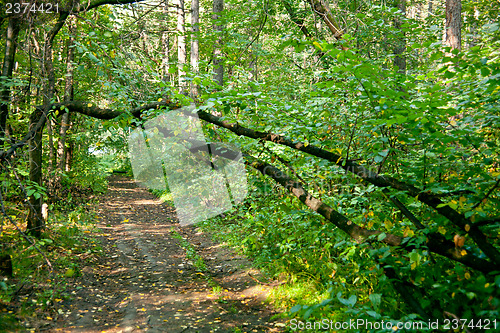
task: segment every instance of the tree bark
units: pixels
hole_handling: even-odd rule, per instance
[[[186,82],[185,78],[186,72],[184,71],[184,67],[186,63],[186,53],[185,30],[185,17],[184,0],[178,0],[177,13],[177,30],[178,34],[177,38],[178,56],[178,77],[179,91],[184,94],[186,91]]]
[[[197,75],[199,71],[199,41],[198,37],[199,33],[199,0],[192,0],[191,7],[191,23],[192,27],[191,44],[191,52],[190,57],[191,63],[191,67],[194,74]],[[199,94],[199,89],[198,85],[191,81],[191,97],[195,98]]]
[[[9,111],[10,93],[9,80],[12,79],[12,74],[14,66],[17,43],[20,27],[20,18],[11,17],[7,28],[6,37],[5,50],[2,69],[2,76],[0,79],[0,96],[1,100],[0,105],[0,146],[5,135],[6,127]]]
[[[214,22],[214,30],[217,36],[218,36],[217,41],[215,44],[213,56],[214,72],[214,79],[221,88],[224,83],[224,70],[222,54],[223,38],[223,33],[224,27],[221,23]],[[215,21],[220,20],[221,16],[220,14],[224,9],[224,0],[213,0],[213,20]]]
[[[445,26],[446,34],[446,45],[454,49],[461,50],[461,10],[462,6],[461,4],[461,0],[446,0],[446,28]]]

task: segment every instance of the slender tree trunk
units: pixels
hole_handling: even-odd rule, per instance
[[[403,55],[406,49],[406,40],[404,36],[404,32],[401,30],[401,26],[402,22],[399,18],[396,18],[395,23],[395,28],[400,32],[402,36],[397,40],[395,45],[394,50],[395,57],[393,61],[394,65],[398,67],[398,73],[405,75],[406,73],[406,57]],[[405,16],[406,10],[406,0],[399,0],[397,7]]]
[[[36,132],[32,139],[29,142],[29,179],[32,184],[41,185],[42,175],[42,139],[43,125]],[[27,223],[27,232],[31,234],[35,237],[39,238],[43,229],[42,208],[42,196],[36,198],[33,194],[29,199],[30,206]],[[35,127],[35,126],[43,115],[43,109],[38,108],[30,115],[30,124],[29,128],[30,130]]]
[[[170,67],[169,61],[170,63],[170,53],[169,49],[170,45],[170,41],[168,31],[168,27],[167,23],[169,19],[168,6],[168,0],[164,0],[164,4],[162,9],[164,21],[165,21],[164,27],[164,31],[162,32],[161,39],[161,44],[163,56],[162,59],[162,78],[164,82],[171,82],[169,71]]]
[[[461,4],[461,0],[446,0],[446,26],[445,28],[446,36],[445,44],[453,49],[461,50],[461,10],[462,6]]]
[[[337,40],[342,39],[343,32],[332,13],[328,4],[325,0],[309,0],[314,13],[321,17],[322,20],[327,26],[330,31]]]
[[[10,89],[7,81],[11,79],[15,61],[15,56],[17,43],[17,39],[19,34],[20,21],[19,18],[10,17],[6,35],[5,50],[2,69],[2,76],[0,79],[0,96],[1,100],[0,105],[0,146],[5,135],[7,119],[8,120],[10,96]]]
[[[49,158],[47,172],[48,176],[48,180],[49,188],[52,184],[52,174],[55,169],[57,164],[56,157],[56,151],[54,143],[53,132],[53,125],[52,116],[49,116],[46,123],[49,143]]]
[[[184,0],[178,0],[177,13],[177,28],[178,34],[177,38],[178,60],[178,77],[179,91],[182,93],[186,93],[186,82],[185,78],[186,72],[184,71],[184,67],[186,63],[186,52],[185,29],[185,15]]]
[[[71,171],[73,158],[74,146],[74,142],[70,141],[69,143],[68,141],[68,146],[66,152],[66,156],[65,171],[67,172]],[[71,116],[69,117],[70,121],[71,121]]]
[[[192,70],[195,75],[199,73],[199,11],[199,0],[192,0],[191,7],[191,23],[192,27],[191,44],[191,52],[190,57]],[[198,85],[193,82],[191,84],[191,97],[195,98],[199,93],[199,89]]]
[[[215,22],[214,26],[214,30],[218,36],[217,41],[215,45],[213,57],[214,69],[214,79],[222,88],[224,81],[224,71],[222,53],[223,38],[223,34],[224,26],[220,23]],[[213,17],[214,21],[220,20],[221,16],[220,14],[224,9],[224,0],[213,0]]]
[[[281,0],[281,1],[289,15],[290,18],[302,32],[306,38],[310,39],[312,36],[308,30],[305,24],[303,19],[299,17],[297,13],[296,13],[289,0]]]
[[[45,79],[43,94],[43,110],[37,108],[30,119],[30,127],[37,123],[41,116],[43,118],[43,112],[47,112],[55,92],[55,76],[52,57],[53,55],[53,43],[55,37],[63,26],[69,14],[68,12],[61,12],[58,21],[48,33],[45,39],[42,66],[42,72]],[[41,126],[29,143],[29,169],[30,171],[29,178],[32,183],[42,187],[42,138],[43,126]],[[37,237],[39,237],[44,227],[41,212],[43,201],[42,203],[43,196],[37,199],[32,195],[29,199],[32,205],[28,216],[27,227],[27,231]]]
[[[74,69],[74,47],[73,47],[75,39],[74,38],[74,32],[76,28],[74,18],[68,20],[69,38],[67,44],[68,53],[67,56],[66,71],[66,75],[64,95],[64,101],[68,102],[73,100],[73,91]],[[61,124],[59,132],[60,140],[58,150],[58,160],[59,162],[58,169],[62,172],[66,170],[66,159],[67,149],[66,145],[67,133],[70,127],[70,120],[69,113],[65,112],[61,117]]]

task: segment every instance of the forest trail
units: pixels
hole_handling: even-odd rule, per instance
[[[63,301],[63,311],[52,327],[45,327],[42,331],[55,332],[157,332],[178,333],[201,332],[281,332],[284,324],[270,319],[275,313],[264,301],[270,288],[255,282],[247,273],[259,277],[258,272],[250,267],[248,260],[211,241],[209,236],[192,227],[178,227],[173,208],[163,204],[145,189],[138,187],[133,180],[118,176],[111,176],[108,193],[102,197],[98,210],[99,220],[97,227],[101,230],[99,237],[104,252],[95,262],[81,268],[79,276],[70,279],[67,291],[73,297]],[[184,249],[186,242],[172,236],[181,234],[203,259],[207,268],[204,272],[198,271]]]

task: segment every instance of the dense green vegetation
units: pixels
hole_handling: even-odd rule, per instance
[[[456,13],[442,1],[308,1],[286,0],[225,1],[224,10],[213,15],[212,2],[201,1],[199,24],[186,22],[179,28],[178,19],[184,11],[189,19],[193,4],[152,1],[89,1],[61,1],[59,13],[29,12],[22,15],[7,14],[3,2],[0,20],[4,68],[1,79],[2,99],[2,121],[0,254],[13,256],[14,274],[21,282],[52,270],[30,262],[44,262],[43,254],[67,267],[67,256],[52,257],[50,248],[54,242],[65,251],[83,246],[83,221],[92,222],[91,214],[82,211],[81,204],[107,189],[106,178],[114,169],[132,174],[127,155],[127,136],[132,130],[161,113],[193,103],[197,105],[208,140],[237,144],[246,156],[249,194],[241,205],[200,224],[246,254],[272,278],[289,282],[276,288],[272,301],[283,309],[283,315],[308,320],[357,318],[402,321],[444,319],[491,320],[499,318],[500,288],[500,32],[498,3],[465,0],[453,2],[461,4],[458,32],[443,28]],[[7,303],[15,296],[16,285],[0,281],[0,301]],[[15,61],[9,64],[9,32],[15,36]],[[194,40],[199,41],[199,57],[186,60],[185,54],[194,54]],[[63,270],[50,283],[65,284]],[[48,218],[42,216],[43,203],[47,204]]]

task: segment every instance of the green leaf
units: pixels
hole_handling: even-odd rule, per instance
[[[374,294],[370,294],[369,297],[370,300],[374,308],[374,309],[378,311],[379,307],[381,303],[381,298],[382,294],[376,293]]]

